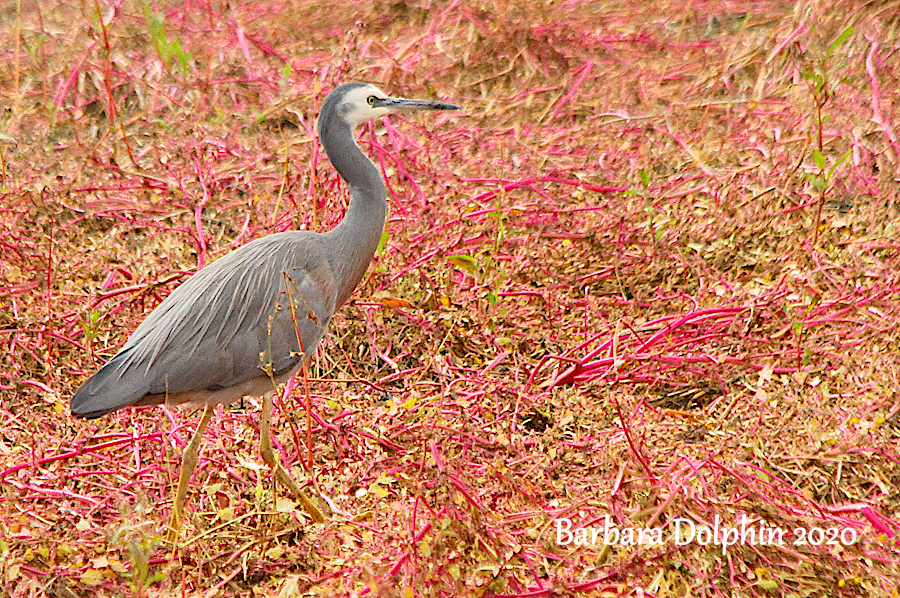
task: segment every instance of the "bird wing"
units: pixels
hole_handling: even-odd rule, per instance
[[[270,235],[254,241],[230,253],[201,270],[177,288],[139,325],[120,352],[79,388],[72,399],[72,411],[77,415],[95,417],[137,402],[146,395],[222,389],[256,377],[285,373],[297,366],[303,357],[297,337],[298,330],[307,358],[311,356],[334,311],[337,288],[321,237],[304,230]]]

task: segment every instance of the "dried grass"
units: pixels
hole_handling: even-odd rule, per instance
[[[900,4],[893,2],[537,3],[150,3],[65,3],[52,0],[3,6],[0,162],[0,484],[0,594],[12,596],[367,596],[716,596],[892,596],[900,578],[900,374],[898,363]],[[257,404],[221,411],[210,426],[188,505],[187,543],[174,553],[161,543],[178,456],[193,428],[193,414],[158,408],[126,410],[93,423],[73,420],[67,398],[171,289],[199,266],[260,235],[290,228],[327,229],[341,217],[346,192],[311,137],[317,107],[330,87],[349,80],[372,80],[388,91],[461,103],[466,115],[392,120],[364,130],[360,143],[387,174],[390,208],[388,243],[317,353],[311,397],[317,418],[311,483],[342,512],[327,527],[309,525],[279,489],[255,454]],[[665,528],[677,518],[736,526],[743,518],[786,530],[851,529],[859,540],[849,545],[736,545],[725,551],[665,535],[660,545],[558,545],[552,521],[565,516],[580,526],[601,526],[607,515],[618,528]],[[300,395],[279,406],[276,443],[288,467],[304,474]]]

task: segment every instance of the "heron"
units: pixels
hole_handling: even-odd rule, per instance
[[[76,417],[93,419],[129,406],[196,404],[204,408],[196,428],[184,451],[169,526],[169,539],[175,542],[181,524],[188,484],[195,468],[202,436],[218,404],[228,405],[246,396],[262,397],[259,451],[265,463],[294,495],[312,520],[320,523],[326,519],[281,464],[272,449],[270,423],[274,390],[307,364],[333,315],[348,299],[364,275],[381,240],[386,214],[386,186],[378,169],[357,145],[353,132],[360,124],[392,113],[427,110],[456,110],[460,107],[445,102],[390,97],[371,84],[356,82],[340,85],[326,96],[318,117],[318,136],[330,161],[349,188],[349,204],[338,226],[325,233],[297,230],[266,235],[248,243],[204,267],[171,292],[135,330],[120,351],[79,387],[71,399],[71,412]]]

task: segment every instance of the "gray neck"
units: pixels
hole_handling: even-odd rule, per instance
[[[386,200],[385,185],[380,173],[370,159],[366,157],[354,141],[353,131],[342,121],[329,123],[328,132],[321,139],[326,152],[332,164],[349,186],[350,200],[346,213],[337,227],[325,234],[329,244],[329,256],[334,274],[339,284],[336,309],[346,301],[364,275],[380,241],[386,217]]]

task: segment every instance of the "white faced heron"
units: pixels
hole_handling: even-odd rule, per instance
[[[73,415],[93,419],[127,406],[162,404],[197,403],[206,406],[196,430],[183,455],[170,526],[170,537],[174,542],[181,521],[187,485],[195,467],[200,440],[217,404],[229,404],[247,395],[264,396],[260,421],[260,454],[282,483],[289,487],[315,522],[325,520],[278,461],[271,447],[270,424],[274,386],[287,380],[311,357],[334,312],[344,304],[362,278],[380,242],[386,215],[386,189],[379,171],[355,143],[353,130],[364,122],[396,112],[418,110],[455,110],[459,107],[441,102],[388,97],[373,85],[349,82],[333,90],[325,99],[318,120],[318,134],[330,161],[349,187],[350,202],[342,221],[330,232],[289,231],[265,236],[249,243],[206,266],[180,285],[139,325],[121,350],[79,388],[70,401]]]

